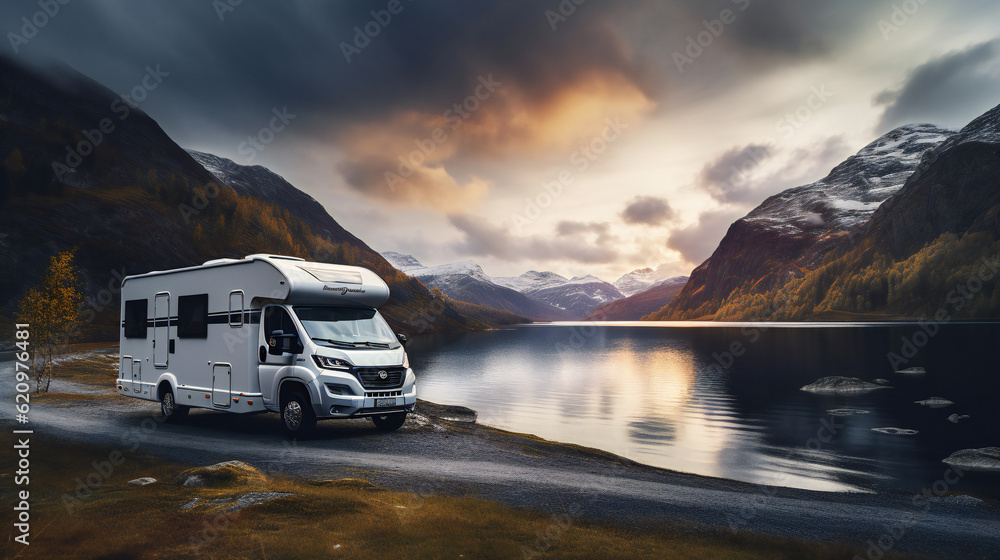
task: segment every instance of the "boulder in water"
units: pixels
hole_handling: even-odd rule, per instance
[[[856,378],[837,376],[830,376],[819,379],[812,383],[802,387],[801,390],[814,393],[831,394],[847,394],[866,393],[878,389],[884,389],[885,387]]]
[[[1000,447],[985,447],[987,448],[969,449],[964,449],[953,453],[942,461],[945,463],[964,470],[993,471],[1000,471]]]
[[[968,415],[951,414],[947,419],[949,421],[953,423],[958,424],[960,421],[965,420],[971,417]]]
[[[912,367],[896,371],[897,374],[908,375],[922,375],[926,374],[925,368],[921,367]]]
[[[941,397],[931,397],[925,400],[915,401],[915,403],[932,408],[941,408],[951,406],[956,403]]]
[[[850,408],[841,408],[837,409],[828,410],[827,413],[834,416],[848,416],[853,415],[868,414],[870,411],[864,409]]]
[[[883,427],[879,428],[872,428],[871,431],[889,435],[915,435],[919,433],[917,430],[892,427]]]
[[[889,380],[882,378],[878,378],[873,380],[874,383],[881,385],[887,385],[891,382]]]

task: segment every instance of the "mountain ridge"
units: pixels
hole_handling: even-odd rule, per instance
[[[110,288],[125,275],[195,265],[222,257],[238,258],[255,253],[287,254],[317,260],[366,266],[377,272],[391,287],[391,298],[382,311],[397,328],[422,330],[485,328],[492,324],[523,322],[524,318],[505,312],[442,300],[417,281],[398,272],[359,239],[339,226],[313,199],[263,167],[248,171],[235,163],[228,172],[266,175],[282,204],[257,197],[231,176],[220,180],[171,139],[149,115],[132,107],[125,116],[114,110],[124,103],[113,91],[66,67],[42,73],[0,56],[0,200],[0,216],[9,233],[0,246],[0,264],[19,273],[0,276],[0,322],[10,322],[17,298],[43,273],[52,254],[73,249],[87,302],[81,311],[86,317],[84,335],[91,339],[118,339],[118,292]],[[92,131],[107,119],[114,126],[99,136]],[[74,151],[89,155],[71,158]]]
[[[946,317],[976,319],[1000,317],[1000,291],[992,276],[982,277],[983,267],[990,267],[1000,248],[1000,123],[1000,105],[981,115],[957,132],[949,132],[944,140],[906,145],[906,135],[920,129],[929,133],[929,125],[902,126],[868,145],[878,148],[890,148],[897,159],[895,176],[909,169],[902,185],[895,189],[862,221],[854,220],[854,226],[830,231],[824,239],[813,238],[783,256],[773,249],[794,236],[777,237],[764,246],[760,234],[751,240],[763,250],[740,252],[738,235],[746,226],[745,218],[735,222],[712,257],[692,273],[692,280],[670,304],[644,319],[782,320],[919,319]],[[727,285],[711,283],[712,275],[729,275],[732,281]],[[769,269],[758,265],[762,256],[777,258]],[[978,278],[975,291],[955,290]],[[775,197],[795,195],[794,188]],[[797,270],[789,272],[790,262]]]

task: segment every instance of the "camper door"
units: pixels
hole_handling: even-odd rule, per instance
[[[154,325],[153,348],[154,366],[159,367],[167,367],[168,363],[169,349],[170,295],[167,291],[155,294],[154,305]]]

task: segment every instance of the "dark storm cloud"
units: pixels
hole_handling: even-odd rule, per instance
[[[652,97],[663,84],[649,68],[650,54],[631,44],[623,26],[650,25],[677,46],[725,8],[737,9],[747,0],[686,0],[672,4],[640,0],[582,5],[553,31],[544,12],[559,9],[556,1],[513,0],[502,2],[401,2],[399,14],[387,14],[388,0],[365,2],[244,2],[220,15],[216,7],[226,3],[185,0],[166,2],[121,0],[96,3],[70,3],[27,44],[20,46],[17,58],[41,60],[60,59],[119,92],[133,86],[147,64],[161,64],[172,76],[164,91],[150,100],[148,109],[170,129],[172,119],[192,125],[206,121],[242,131],[263,119],[271,108],[285,105],[306,115],[300,126],[329,127],[327,118],[357,120],[406,109],[438,113],[467,95],[479,75],[491,72],[528,99],[541,100],[583,75],[599,70],[631,83]],[[848,26],[844,13],[863,14],[824,2],[749,2],[738,21],[724,30],[727,51],[734,55],[766,53],[807,57],[827,49],[832,31]],[[5,2],[0,9],[0,17],[15,32],[19,19],[37,10],[34,2]],[[375,37],[359,36],[355,28],[377,32]],[[350,62],[345,59],[344,43],[351,45]],[[375,12],[388,24],[373,23]]]
[[[130,1],[70,4],[26,45],[21,46],[18,56],[38,60],[60,59],[116,90],[131,87],[147,64],[160,64],[171,73],[170,99],[150,100],[151,105],[164,108],[171,104],[234,127],[257,122],[273,105],[294,107],[319,127],[330,123],[314,120],[321,116],[358,119],[406,108],[437,113],[468,95],[480,74],[493,73],[529,99],[541,99],[581,74],[601,69],[641,86],[644,81],[628,50],[601,18],[627,8],[596,3],[583,7],[554,33],[543,15],[547,6],[526,0],[490,3],[401,1],[402,10],[384,25],[372,24],[374,9],[385,22],[387,2],[244,2],[219,18],[211,2],[184,0],[168,2]],[[37,8],[33,3],[5,3],[0,10],[4,22],[15,22]],[[378,36],[359,38],[356,28],[367,28]],[[355,48],[347,62],[342,42]]]
[[[491,257],[510,262],[538,260],[548,260],[595,264],[618,262],[620,256],[615,247],[616,240],[608,234],[607,224],[596,223],[562,222],[558,225],[556,237],[518,236],[480,216],[464,215],[449,216],[450,223],[463,233],[463,240],[453,245],[453,249],[460,254],[485,257]],[[580,237],[588,232],[597,235],[591,243]]]
[[[667,240],[667,246],[679,252],[686,261],[693,264],[699,264],[709,257],[721,241],[730,225],[743,215],[743,210],[722,209],[702,213],[696,223],[681,229],[673,230]]]
[[[630,201],[621,214],[623,220],[627,223],[634,224],[659,225],[676,217],[676,213],[666,200],[661,198],[649,196],[637,196]]]
[[[896,89],[882,91],[874,99],[875,105],[885,107],[876,132],[881,134],[901,125],[919,122],[927,122],[945,126],[960,127],[976,116],[1000,102],[1000,39],[989,42],[973,45],[964,50],[951,52],[916,67],[909,71],[903,84]]]
[[[759,166],[773,155],[773,149],[765,144],[750,144],[745,146],[732,148],[704,166],[698,178],[698,185],[720,202],[745,202],[754,196],[750,176]]]

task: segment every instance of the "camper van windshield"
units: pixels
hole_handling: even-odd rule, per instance
[[[317,343],[335,346],[386,348],[393,348],[399,346],[396,337],[386,322],[375,309],[348,308],[328,306],[295,306],[294,310],[307,333]]]

